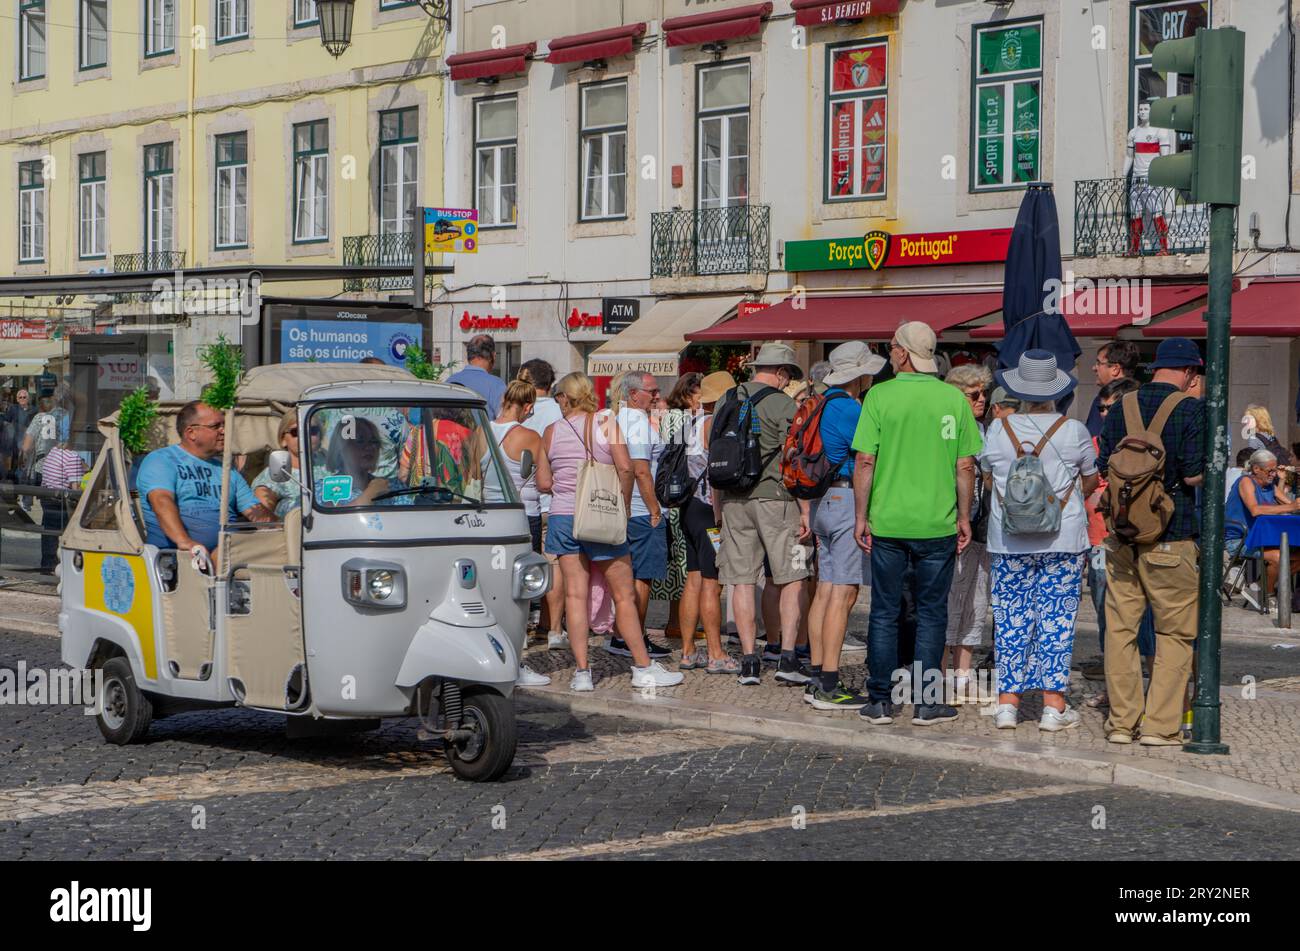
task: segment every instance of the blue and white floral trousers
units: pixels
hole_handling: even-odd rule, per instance
[[[1076,619],[1080,604],[1085,553],[1039,553],[1020,555],[994,554],[992,564],[992,593],[999,692],[1019,694],[1029,690],[1064,692],[1068,687]]]

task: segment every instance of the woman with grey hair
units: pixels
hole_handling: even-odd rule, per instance
[[[988,509],[983,481],[977,479],[971,507],[972,541],[956,558],[948,600],[947,664],[954,672],[955,681],[954,702],[962,703],[970,698],[970,674],[974,649],[984,642],[991,588],[990,557],[986,543]],[[989,368],[979,364],[964,364],[949,371],[944,381],[961,390],[967,399],[983,439],[985,432],[983,423],[989,390],[994,382]]]
[[[1300,504],[1289,495],[1283,480],[1279,478],[1277,455],[1266,449],[1258,449],[1247,460],[1245,473],[1239,477],[1229,494],[1225,508],[1225,539],[1227,551],[1234,555],[1240,552],[1252,526],[1259,515],[1294,514],[1300,510]],[[1261,548],[1260,555],[1267,564],[1267,579],[1269,587],[1275,589],[1280,563],[1280,548]],[[1291,572],[1300,571],[1300,548],[1291,554]],[[1300,590],[1293,597],[1293,609],[1300,609]]]

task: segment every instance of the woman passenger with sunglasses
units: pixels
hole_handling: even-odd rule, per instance
[[[260,502],[279,519],[283,519],[289,511],[300,506],[301,502],[300,476],[298,482],[291,480],[281,483],[272,482],[268,469],[264,469],[252,483],[252,487]],[[299,425],[296,412],[290,411],[283,416],[278,429],[278,445],[290,453],[292,468],[296,478],[300,464]],[[313,458],[320,451],[320,427],[313,423],[310,432]]]

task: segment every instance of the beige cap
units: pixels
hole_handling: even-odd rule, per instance
[[[937,373],[937,364],[935,358],[935,351],[937,343],[935,332],[929,325],[919,321],[909,321],[900,325],[894,335],[894,340],[909,353],[913,367],[920,373]]]

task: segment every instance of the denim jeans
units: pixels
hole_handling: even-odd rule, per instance
[[[956,558],[956,535],[929,539],[902,539],[874,536],[872,540],[871,565],[872,592],[869,619],[868,648],[868,696],[872,702],[891,701],[892,675],[899,665],[900,616],[903,610],[904,578],[908,568],[914,570],[916,619],[915,660],[924,672],[941,671],[947,624],[947,601]],[[916,689],[922,685],[913,678]]]
[[[1107,578],[1104,565],[1099,569],[1093,564],[1090,556],[1087,572],[1090,594],[1096,613],[1099,632],[1099,648],[1104,656],[1106,626],[1105,605],[1105,597],[1107,585]],[[1143,657],[1154,657],[1156,651],[1153,613],[1149,605],[1140,624],[1138,635],[1139,654]]]

